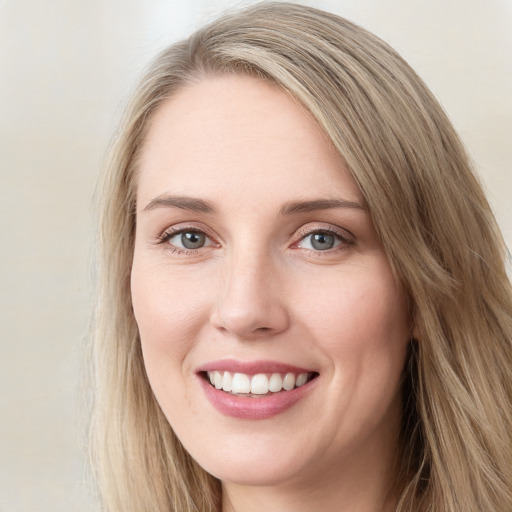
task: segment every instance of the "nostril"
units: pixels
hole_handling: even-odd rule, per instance
[[[253,296],[255,292],[251,292],[247,297],[239,297],[234,289],[233,293],[217,303],[213,309],[210,320],[213,327],[226,333],[228,332],[244,338],[264,337],[272,334],[281,332],[287,328],[289,320],[287,311],[283,304],[278,300],[258,298],[253,301]]]

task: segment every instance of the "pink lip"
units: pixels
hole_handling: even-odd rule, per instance
[[[302,368],[295,366],[273,361],[265,361],[267,360],[248,362],[250,361],[239,361],[231,359],[226,359],[224,360],[213,361],[200,366],[197,370],[197,372],[215,371],[228,371],[234,373],[243,373],[249,375],[253,375],[261,373],[288,373],[288,372],[297,374],[304,373],[313,372],[314,370]]]
[[[290,372],[298,374],[308,372],[306,369],[270,361],[245,362],[230,360],[221,360],[203,365],[196,371],[199,383],[209,401],[218,411],[224,415],[236,418],[254,420],[267,419],[282,413],[302,399],[313,389],[318,379],[316,378],[304,385],[295,389],[258,397],[237,396],[214,388],[204,377],[203,372],[217,370],[244,373],[250,375],[261,373],[285,373]]]

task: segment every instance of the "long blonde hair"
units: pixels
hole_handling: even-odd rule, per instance
[[[286,3],[264,3],[224,16],[160,54],[140,82],[121,124],[100,187],[99,245],[96,307],[91,347],[92,389],[91,453],[103,503],[107,512],[219,512],[221,499],[219,482],[204,471],[184,450],[156,403],[146,377],[130,295],[130,275],[134,241],[137,158],[152,114],[162,102],[186,84],[214,74],[245,73],[266,79],[295,97],[315,117],[345,161],[362,192],[395,275],[408,292],[416,340],[412,340],[408,364],[404,371],[404,405],[401,455],[396,477],[400,512],[510,512],[512,508],[512,310],[511,287],[505,271],[506,248],[464,148],[441,107],[416,74],[395,51],[372,34],[339,17],[312,8]]]

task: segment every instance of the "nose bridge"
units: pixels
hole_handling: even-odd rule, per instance
[[[223,281],[218,291],[217,298],[217,303],[212,320],[216,327],[234,334],[240,337],[252,338],[279,332],[286,328],[288,319],[285,303],[280,284],[278,265],[268,247],[246,243],[233,248],[226,257],[223,270]]]

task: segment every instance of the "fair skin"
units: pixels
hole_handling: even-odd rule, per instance
[[[200,465],[223,482],[223,512],[280,511],[339,511],[377,512],[394,509],[388,498],[400,422],[400,380],[410,333],[405,294],[395,281],[357,185],[317,124],[294,100],[274,86],[249,76],[210,77],[183,88],[159,108],[152,119],[141,156],[137,192],[137,223],[132,278],[132,297],[148,377],[158,402],[181,442]],[[209,383],[236,373],[255,387],[232,394]],[[274,392],[265,387],[275,373],[283,381],[292,373],[296,388]],[[258,373],[263,391],[252,380]]]

